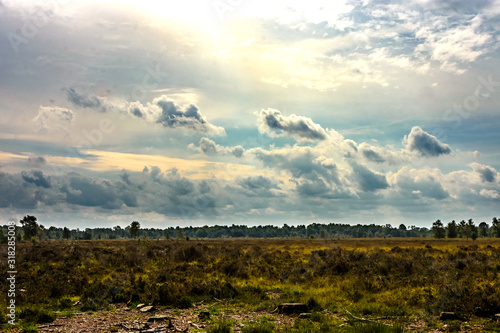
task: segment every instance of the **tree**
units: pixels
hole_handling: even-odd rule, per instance
[[[179,227],[177,227],[176,236],[177,239],[183,239],[185,238],[181,228]]]
[[[476,228],[472,219],[469,219],[467,224],[465,225],[464,232],[465,235],[467,240],[470,238],[472,238],[472,234],[475,230]],[[476,239],[477,237],[477,230],[476,232]]]
[[[135,239],[135,238],[139,237],[140,233],[140,223],[137,221],[133,221],[130,226],[129,231],[130,232],[130,236]]]
[[[468,220],[467,231],[467,235],[473,239],[473,240],[477,239],[478,235],[478,227],[476,226],[475,225],[472,219],[470,219]]]
[[[447,229],[447,237],[450,238],[456,238],[458,234],[457,231],[457,225],[455,221],[456,220],[451,220],[453,221],[449,222],[446,229]]]
[[[485,222],[481,222],[479,225],[479,237],[481,237],[483,238],[488,236],[489,227],[487,223]]]
[[[71,237],[71,231],[66,227],[64,227],[62,235],[62,238],[66,239],[70,239]]]
[[[399,226],[399,230],[406,231],[407,229],[407,228],[404,224],[400,224]]]
[[[432,231],[434,235],[434,237],[439,239],[441,238],[445,238],[445,229],[442,222],[439,219],[435,221],[432,226]]]
[[[465,220],[462,220],[458,225],[457,232],[458,230],[458,235],[461,239],[462,238],[466,235],[467,222],[466,224]]]
[[[500,220],[498,220],[495,216],[492,221],[492,226],[491,228],[493,233],[493,237],[500,238]]]
[[[21,220],[20,221],[21,224],[24,232],[24,239],[27,240],[31,239],[33,237],[37,237],[39,233],[40,227],[38,223],[37,222],[37,218],[34,216],[27,215]]]

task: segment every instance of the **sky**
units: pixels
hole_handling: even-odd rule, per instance
[[[265,1],[261,0],[105,1],[56,0],[38,1],[0,0],[0,219],[5,222],[34,214],[44,226],[93,227],[128,225],[136,219],[144,227],[163,228],[171,226],[295,224],[328,223],[412,225],[430,227],[437,218],[445,222],[472,218],[478,223],[500,215],[500,56],[500,1],[367,0],[363,1]]]

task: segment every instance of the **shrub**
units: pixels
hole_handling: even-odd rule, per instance
[[[174,303],[174,305],[176,308],[183,309],[187,309],[191,307],[193,302],[192,303],[192,299],[189,297],[183,296]]]
[[[37,324],[40,323],[48,323],[52,322],[57,318],[53,312],[46,309],[40,306],[36,305],[31,305],[26,307],[21,308],[19,316],[24,322]]]
[[[70,298],[71,297],[66,296],[59,299],[58,304],[58,308],[62,310],[66,309],[70,309],[72,306],[72,302]]]

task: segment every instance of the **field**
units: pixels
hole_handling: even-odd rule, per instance
[[[132,324],[153,315],[134,309],[139,303],[152,304],[162,313],[169,314],[175,323],[189,317],[192,321],[191,332],[226,332],[230,330],[254,332],[500,332],[500,324],[495,314],[500,314],[500,239],[482,238],[476,240],[416,238],[389,238],[385,239],[283,239],[159,240],[53,241],[17,243],[16,251],[17,270],[16,297],[18,324],[16,328],[11,328],[1,316],[5,331],[34,331],[37,323],[44,331],[43,323],[73,321],[89,316],[106,323],[106,315],[119,317],[121,311],[132,311],[120,318]],[[307,305],[309,314],[303,317],[278,315],[275,310],[281,303],[303,303]],[[115,332],[128,330],[118,327],[111,321],[105,331]],[[441,312],[454,312],[452,320],[440,320]],[[198,320],[197,314],[207,311],[212,319]],[[7,295],[7,284],[1,284],[1,295]],[[8,271],[5,260],[1,261],[0,270]],[[1,255],[7,258],[6,247],[1,246]],[[3,300],[2,311],[7,311]]]

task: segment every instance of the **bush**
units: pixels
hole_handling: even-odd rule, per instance
[[[36,305],[29,305],[31,306],[23,307],[20,312],[19,318],[28,323],[32,323],[36,324],[43,323],[48,323],[53,322],[56,318],[55,314],[51,311]]]
[[[58,302],[58,308],[62,310],[66,309],[70,309],[72,306],[72,302],[70,298],[71,297],[66,296],[64,297],[62,297]]]
[[[193,302],[191,298],[189,297],[183,296],[174,303],[174,305],[176,308],[183,309],[187,309],[191,307]]]

